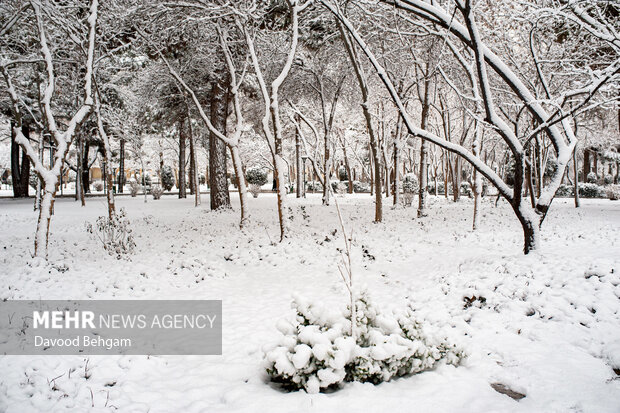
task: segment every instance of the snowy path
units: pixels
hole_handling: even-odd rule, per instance
[[[413,300],[422,318],[432,323],[451,325],[453,336],[468,349],[470,356],[462,367],[441,366],[432,371],[377,386],[355,383],[329,394],[284,393],[267,384],[261,368],[262,346],[276,339],[276,320],[292,316],[290,302],[293,291],[338,306],[346,301],[337,268],[342,240],[334,207],[323,208],[317,195],[301,202],[290,198],[296,216],[291,239],[280,246],[269,243],[277,238],[275,197],[264,193],[251,201],[252,225],[244,234],[237,229],[238,211],[211,213],[205,205],[195,210],[191,201],[168,197],[145,204],[141,198],[119,198],[118,205],[128,210],[139,250],[129,263],[101,254],[97,242],[89,238],[83,224],[105,213],[105,199],[89,199],[86,209],[65,198],[59,201],[52,221],[51,256],[56,268],[26,266],[35,219],[27,201],[0,200],[1,248],[0,299],[78,299],[179,298],[222,299],[224,303],[224,354],[220,356],[159,356],[89,357],[86,375],[84,357],[27,357],[7,356],[0,358],[0,412],[116,411],[121,412],[221,412],[235,411],[304,412],[390,411],[451,412],[620,412],[620,380],[611,368],[620,366],[620,203],[603,200],[584,200],[584,206],[576,211],[567,200],[556,200],[542,231],[544,255],[521,256],[521,229],[506,204],[493,209],[490,198],[484,201],[480,231],[470,232],[471,204],[468,199],[456,204],[432,197],[429,217],[417,220],[414,209],[387,210],[384,224],[372,224],[372,199],[367,194],[340,198],[348,230],[353,228],[356,282],[368,284],[372,297],[386,311]],[[528,396],[518,402],[493,390],[489,383],[500,382]],[[471,306],[464,309],[464,297],[475,298]],[[308,218],[304,220],[300,205],[304,205]]]

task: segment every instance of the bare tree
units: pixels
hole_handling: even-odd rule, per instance
[[[47,11],[43,11],[41,7],[55,7],[50,5],[43,6],[39,3],[34,1],[30,2],[34,15],[41,55],[45,65],[46,79],[41,108],[43,121],[53,140],[56,147],[55,155],[50,167],[46,167],[41,161],[38,152],[22,131],[21,119],[13,128],[15,135],[15,140],[26,153],[42,183],[42,198],[34,244],[34,256],[46,258],[48,245],[50,224],[55,198],[60,182],[60,177],[71,144],[79,127],[92,111],[94,103],[92,92],[93,63],[96,40],[96,31],[98,4],[98,0],[92,0],[87,21],[88,27],[86,60],[83,64],[84,71],[83,102],[79,108],[66,123],[63,131],[59,126],[59,120],[52,106],[52,100],[54,96],[56,84],[56,77],[54,59],[48,43],[47,24],[54,24],[53,21],[46,21]],[[23,100],[18,95],[12,82],[7,63],[2,62],[3,72],[11,100],[14,106],[19,106]]]
[[[549,99],[550,104],[546,109],[521,79],[505,62],[484,43],[474,14],[472,1],[456,0],[450,3],[455,7],[451,10],[444,9],[439,5],[417,0],[391,1],[384,2],[415,19],[431,33],[436,32],[435,27],[439,27],[442,40],[446,42],[458,41],[468,53],[475,68],[480,94],[485,112],[485,122],[492,126],[508,147],[515,161],[514,184],[512,188],[491,168],[480,158],[462,146],[445,140],[430,132],[415,126],[392,82],[386,74],[385,70],[351,22],[335,4],[328,0],[322,0],[323,4],[339,19],[370,61],[396,104],[407,128],[412,135],[428,140],[462,157],[493,184],[512,207],[523,228],[524,236],[524,250],[526,254],[539,246],[539,230],[561,181],[566,167],[572,156],[576,141],[569,119],[580,109],[584,109],[594,94],[611,79],[618,76],[620,65],[617,52],[612,61],[596,71],[596,75],[574,89],[562,90],[555,99]],[[536,198],[533,206],[523,198],[527,147],[538,134],[543,134],[552,143],[557,161],[557,167],[548,184]],[[525,136],[517,136],[497,110],[495,89],[491,87],[489,70],[495,74],[494,80],[502,82],[524,106],[536,123],[536,127]],[[602,39],[617,50],[619,39],[615,31],[609,29],[610,25],[598,22],[589,14],[576,7],[563,11],[575,17],[573,21],[595,31],[598,39]],[[581,101],[570,111],[565,109],[567,100],[582,97]],[[548,80],[539,69],[539,77],[542,83]],[[458,11],[460,19],[455,18]]]

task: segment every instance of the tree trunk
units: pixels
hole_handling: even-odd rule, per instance
[[[394,163],[393,167],[394,171],[394,184],[393,205],[397,206],[401,204],[401,191],[400,172],[401,154],[401,150],[399,142],[395,141],[394,146],[394,157],[393,155]],[[399,135],[397,132],[397,139],[399,139]]]
[[[367,101],[362,104],[363,111],[366,120],[367,128],[369,133],[371,153],[373,166],[373,179],[375,202],[375,218],[374,222],[382,222],[382,192],[381,165],[378,144],[374,129],[372,123],[371,113],[368,107],[368,103]]]
[[[371,197],[374,196],[374,168],[373,157],[371,156],[369,158],[369,167],[370,175],[369,173],[370,193]],[[370,143],[369,146],[369,154],[371,155],[372,154],[372,150],[370,148]]]
[[[42,186],[43,184],[41,178],[37,175],[37,184],[35,196],[36,197],[34,205],[34,211],[39,210],[41,206],[42,196]],[[38,158],[41,163],[43,163],[43,147],[44,137],[42,132],[40,132],[39,141],[39,146],[37,152]]]
[[[576,144],[573,154],[573,159],[574,193],[574,199],[575,207],[578,208],[580,207],[580,203],[578,187],[578,163],[577,150],[577,146]]]
[[[216,210],[222,208],[231,208],[230,198],[228,190],[227,167],[227,149],[226,144],[219,139],[215,134],[210,133],[209,138],[209,176],[210,198],[210,206],[211,210]],[[211,96],[211,110],[210,115],[213,126],[225,136],[228,113],[229,93],[228,86],[222,87],[219,83],[214,82],[212,87]]]
[[[83,188],[83,193],[90,193],[90,173],[89,175],[90,170],[89,159],[90,146],[90,142],[85,138],[83,149],[82,158],[82,178],[81,180]]]
[[[419,206],[417,212],[418,217],[422,217],[426,216],[426,209],[428,193],[427,173],[428,163],[427,165],[428,151],[428,142],[423,139],[421,140],[420,157],[419,184]]]
[[[189,108],[189,105],[187,105],[188,113],[188,128],[190,148],[190,183],[192,191],[191,193],[194,195],[195,201],[195,207],[201,204],[200,188],[199,183],[197,168],[197,163],[193,130],[191,124],[191,120]]]
[[[302,179],[302,171],[301,148],[301,144],[299,132],[296,128],[295,137],[295,145],[296,153],[295,151],[296,161],[295,165],[296,171],[296,197],[301,199],[302,195],[302,188],[303,184]],[[298,114],[295,114],[295,120],[298,125],[300,120]]]
[[[442,165],[443,170],[444,186],[444,198],[447,200],[449,196],[448,192],[449,192],[448,188],[450,172],[450,155],[446,150],[444,153],[444,159]]]
[[[189,157],[189,172],[188,187],[190,195],[195,195],[195,177],[194,173],[195,169],[194,160],[194,148],[190,125],[192,121],[188,119],[188,123]]]
[[[390,169],[387,165],[389,161],[385,155],[384,157],[384,162],[386,163],[386,167],[384,168],[385,180],[384,184],[385,186],[385,197],[388,198],[391,196],[390,185],[391,187],[391,174]]]
[[[330,202],[331,182],[331,168],[330,161],[331,163],[330,142],[330,133],[326,131],[324,142],[324,182],[323,189],[322,204],[328,206]]]
[[[428,143],[425,139],[421,139],[420,154],[419,186],[419,204],[417,213],[418,217],[426,216],[426,207],[428,194],[427,173],[428,165],[427,161],[428,157]],[[426,75],[424,82],[424,93],[421,97],[422,108],[421,115],[421,129],[426,131],[427,122],[430,109],[430,78]],[[430,59],[427,63],[426,74],[430,73],[429,67],[430,63]]]
[[[461,190],[460,186],[461,184],[461,161],[459,157],[455,157],[452,169],[452,175],[453,197],[453,201],[458,202],[460,198],[460,194]]]
[[[352,176],[352,173],[346,149],[344,140],[343,139],[342,144],[343,155],[345,168],[347,174],[348,186],[348,194],[352,194],[354,190],[353,184],[354,176]]]
[[[246,225],[249,220],[249,213],[247,203],[247,186],[240,154],[238,146],[231,146],[230,148],[233,165],[235,170],[235,174],[237,179],[237,184],[239,192],[240,202],[241,215],[240,226],[242,229]]]
[[[20,162],[20,145],[15,141],[16,135],[14,128],[17,127],[14,121],[11,121],[11,169],[13,188],[13,194],[14,198],[21,198],[29,196],[30,159],[27,157],[26,153],[22,148],[21,165]],[[28,126],[24,124],[22,127],[22,132],[26,138],[29,138],[30,131]]]
[[[524,254],[528,254],[533,251],[539,249],[539,233],[540,229],[539,224],[533,220],[528,218],[516,208],[515,211],[518,218],[521,223],[523,229],[524,237]],[[534,213],[532,210],[532,214]]]
[[[55,200],[55,195],[58,186],[57,184],[51,189],[47,188],[48,184],[44,184],[43,189],[43,196],[38,218],[37,229],[35,236],[35,243],[34,241],[35,249],[34,256],[47,259],[48,246],[50,222],[53,209],[53,205]]]
[[[473,182],[472,189],[474,200],[474,208],[473,215],[472,230],[476,230],[478,227],[479,219],[480,201],[482,189],[482,177],[474,167],[473,172]],[[473,144],[472,151],[474,156],[479,156],[481,146],[479,125],[476,123],[475,139]]]
[[[121,138],[120,142],[119,165],[118,189],[118,193],[123,193],[123,187],[124,189],[126,175],[125,174],[125,167],[124,163],[125,159],[125,140]]]
[[[591,170],[590,151],[586,148],[584,151],[583,175],[583,177],[582,178],[584,182],[587,182],[588,176]]]
[[[80,200],[81,206],[85,206],[85,197],[84,186],[83,182],[84,176],[83,170],[84,170],[83,158],[84,146],[84,138],[82,134],[80,134],[77,141],[76,167],[76,181],[75,185],[76,193],[76,200]]]
[[[113,178],[114,172],[109,161],[111,153],[106,150],[104,153],[104,164],[106,184],[107,187],[106,190],[108,206],[109,218],[112,219],[115,213],[115,205],[113,183]]]
[[[179,192],[178,195],[179,198],[186,198],[186,177],[185,172],[186,146],[184,128],[184,124],[185,120],[184,118],[179,121],[178,127],[179,129],[179,165],[178,180],[177,184]]]

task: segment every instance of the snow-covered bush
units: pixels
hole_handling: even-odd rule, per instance
[[[348,181],[348,177],[346,168],[343,166],[338,169],[338,177],[340,181]]]
[[[260,169],[256,168],[251,168],[246,171],[246,179],[248,184],[252,184],[260,186],[265,185],[268,181],[267,173]]]
[[[125,209],[121,208],[118,213],[114,214],[111,219],[107,216],[102,216],[98,217],[94,225],[90,223],[86,223],[87,232],[97,239],[102,243],[105,250],[111,255],[116,255],[119,259],[125,255],[130,254],[134,251],[135,245],[130,226],[130,222],[126,217]]]
[[[246,179],[249,185],[249,192],[254,196],[252,197],[257,198],[262,186],[268,182],[268,178],[267,173],[262,170],[258,168],[249,168],[246,172]]]
[[[473,198],[473,191],[469,182],[462,182],[460,185],[460,193],[462,196],[466,196],[470,198]]]
[[[609,185],[613,183],[613,176],[610,174],[606,174],[603,180],[605,185]]]
[[[138,183],[134,180],[132,180],[129,185],[130,187],[130,193],[132,197],[136,197],[140,187]]]
[[[620,198],[620,185],[608,185],[610,186],[606,187],[606,191],[607,197],[611,200],[619,200]]]
[[[556,193],[557,198],[558,197],[567,197],[574,196],[574,186],[572,185],[565,184],[561,184],[558,189]]]
[[[309,191],[320,192],[323,190],[323,186],[320,182],[316,181],[308,181],[306,185],[306,190]]]
[[[587,175],[587,183],[596,183],[598,178],[596,173],[594,172],[589,172]]]
[[[104,185],[102,181],[98,181],[93,183],[93,187],[95,191],[99,192],[103,191]]]
[[[37,184],[39,179],[35,171],[33,170],[31,170],[29,176],[29,186],[34,189],[38,188],[37,187]]]
[[[356,193],[370,192],[370,184],[365,182],[357,181],[353,181],[353,188]]]
[[[444,359],[450,364],[457,365],[464,356],[463,351],[448,343],[446,339],[438,339],[427,333],[420,322],[416,320],[414,311],[409,308],[399,314],[383,315],[372,303],[366,291],[362,291],[357,297],[355,307],[355,336],[351,335],[351,320],[348,311],[333,312],[297,297],[292,302],[297,314],[294,322],[280,321],[277,326],[283,336],[277,344],[265,348],[265,368],[271,379],[289,390],[305,389],[309,393],[316,393],[323,389],[334,388],[344,382],[356,381],[378,383],[397,377],[420,372],[432,368],[439,360]]]
[[[429,184],[429,194],[434,195],[444,194],[444,182],[442,181],[438,181],[437,184],[437,192],[436,194],[434,181]]]
[[[413,173],[405,174],[404,180],[402,184],[403,192],[403,202],[405,206],[410,206],[412,203],[415,195],[419,189],[419,185],[417,177]]]
[[[331,181],[331,186],[334,193],[337,194],[342,194],[346,193],[347,186],[346,186],[344,182],[336,181],[332,182]]]
[[[163,193],[163,188],[158,185],[156,185],[152,187],[151,192],[152,195],[154,200],[159,200],[161,197]]]
[[[169,191],[171,190],[174,185],[175,182],[173,169],[169,166],[165,165],[161,170],[161,184],[164,190]]]
[[[595,183],[579,183],[578,188],[580,196],[586,198],[596,198],[605,196],[605,192],[602,187],[601,187]]]

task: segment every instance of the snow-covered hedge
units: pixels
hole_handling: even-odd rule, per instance
[[[368,183],[355,180],[354,182],[353,180],[353,189],[355,193],[370,192],[370,184]]]
[[[265,348],[265,368],[272,381],[282,384],[285,389],[292,390],[304,389],[309,393],[315,393],[328,388],[334,388],[344,382],[356,381],[378,383],[397,377],[420,372],[434,367],[442,358],[449,364],[458,365],[464,356],[463,352],[444,338],[440,339],[429,334],[421,323],[416,320],[414,311],[409,308],[397,314],[383,315],[370,301],[368,293],[364,291],[357,296],[354,336],[351,335],[350,315],[346,317],[347,311],[334,312],[296,296],[293,303],[296,313],[295,322],[281,320],[276,327],[283,334],[278,343]]]
[[[579,191],[579,195],[584,198],[601,198],[605,197],[606,192],[605,188],[594,183],[581,183],[581,181],[578,185]],[[555,196],[562,197],[567,197],[574,196],[574,185],[561,184]]]
[[[306,190],[308,191],[321,192],[323,189],[323,185],[318,181],[310,181],[306,183]]]
[[[342,194],[346,193],[347,189],[347,187],[345,183],[340,181],[332,181],[331,183],[332,191],[337,194]]]
[[[610,185],[606,187],[606,191],[607,197],[611,200],[619,200],[620,198],[620,185]]]

